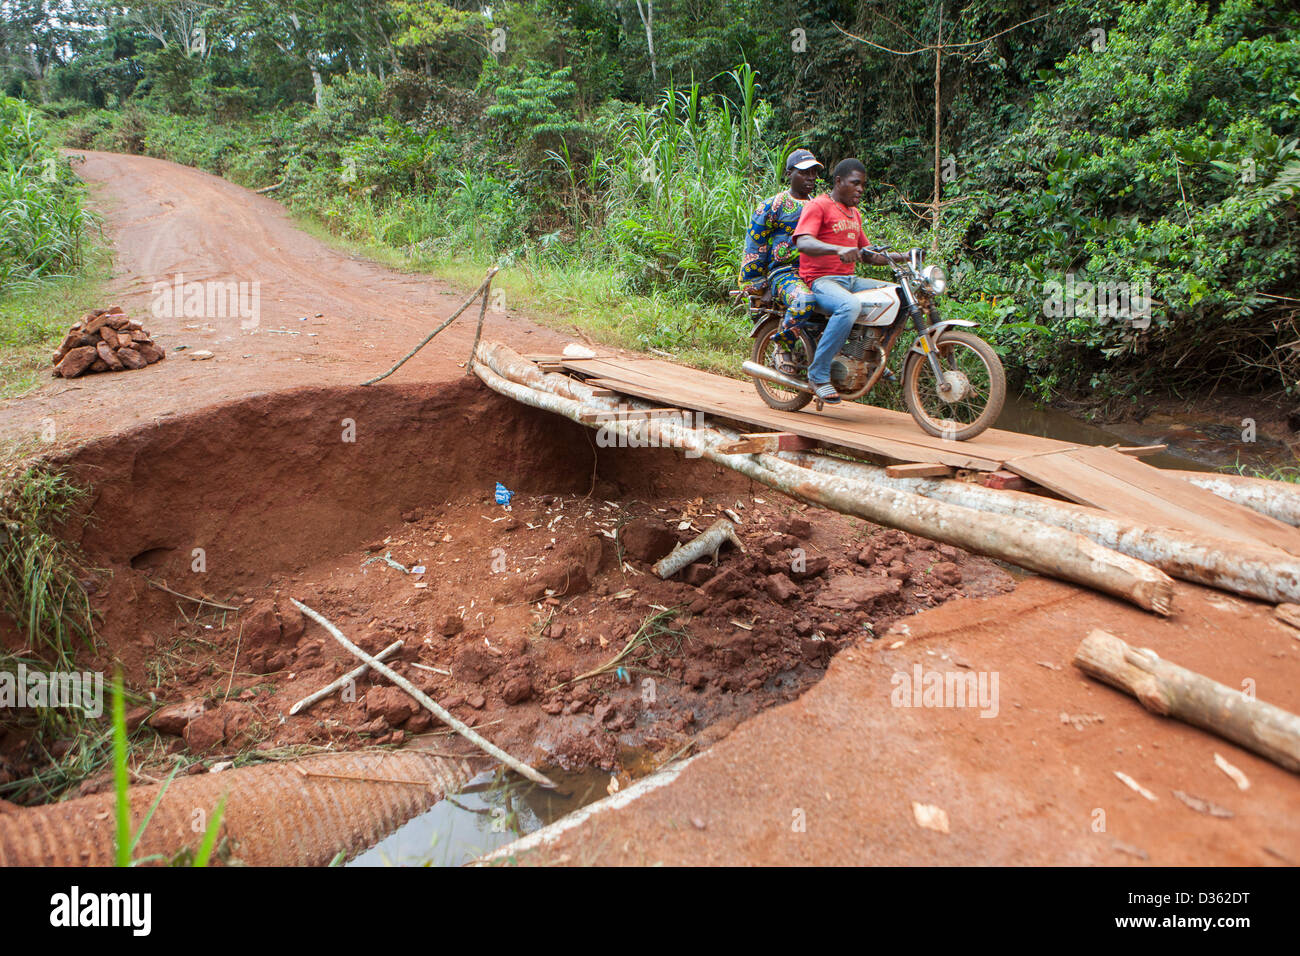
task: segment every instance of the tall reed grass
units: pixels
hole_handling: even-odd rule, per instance
[[[74,181],[68,165],[48,143],[36,115],[24,102],[3,96],[0,100],[0,294],[29,289],[44,279],[75,274],[83,265],[87,238],[94,219],[82,206],[82,188]]]

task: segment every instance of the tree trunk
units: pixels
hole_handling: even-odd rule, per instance
[[[645,29],[653,82],[657,84],[657,66],[653,35],[653,0],[643,0],[637,0],[637,8]]]
[[[1150,649],[1134,649],[1120,638],[1100,630],[1093,630],[1077,649],[1073,663],[1084,672],[1136,697],[1148,710],[1161,715],[1170,716],[1217,734],[1294,772],[1300,773],[1300,717],[1160,658]]]
[[[866,483],[873,483],[984,512],[1024,517],[1081,534],[1100,545],[1149,563],[1174,577],[1273,602],[1300,601],[1300,558],[1277,550],[1170,529],[1145,525],[1127,518],[1030,493],[986,488],[976,484],[948,479],[892,478],[879,466],[806,452],[781,452],[778,457],[817,472],[838,475]]]
[[[320,109],[323,105],[323,81],[320,73],[314,64],[309,61],[308,65],[311,73],[314,91],[315,108]]]
[[[938,31],[935,50],[936,57],[934,83],[934,192],[932,218],[932,252],[937,253],[939,244],[939,230],[941,211],[941,160],[940,156],[941,142],[941,75],[943,7],[941,2],[939,12]]]

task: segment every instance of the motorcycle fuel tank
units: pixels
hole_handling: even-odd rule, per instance
[[[861,310],[855,324],[875,327],[889,325],[896,319],[900,308],[900,300],[896,286],[885,286],[852,293],[861,304]]]

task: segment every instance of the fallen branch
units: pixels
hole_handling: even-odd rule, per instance
[[[1182,720],[1223,737],[1294,772],[1300,773],[1300,717],[1226,686],[1200,674],[1159,658],[1152,649],[1135,649],[1121,639],[1102,630],[1093,630],[1078,647],[1072,663],[1089,675],[1136,697],[1148,711]]]
[[[475,355],[480,340],[486,312],[491,281],[497,271],[497,267],[493,267],[489,272],[484,283],[479,315],[474,338],[469,357],[466,362],[466,375],[472,374]]]
[[[307,707],[337,691],[348,683],[362,677],[370,668],[369,663],[363,663],[319,690],[311,694],[294,704],[287,713],[291,716],[295,715]],[[375,655],[375,660],[382,660],[393,655],[403,647],[404,642],[399,639]]]
[[[304,614],[323,627],[346,649],[403,690],[455,731],[509,767],[528,779],[543,786],[554,788],[555,784],[544,775],[506,753],[457,719],[399,674],[346,638],[338,628],[317,612],[295,599],[291,599],[292,604]]]
[[[707,554],[716,555],[721,546],[728,540],[744,553],[744,545],[736,534],[733,523],[725,518],[721,518],[687,545],[679,545],[668,555],[655,564],[652,570],[663,579],[667,579],[685,567]]]
[[[237,612],[241,610],[240,608],[222,604],[202,598],[198,598],[175,591],[164,585],[151,579],[146,579],[146,582],[150,585],[169,594],[200,604],[224,610]]]
[[[405,356],[387,371],[380,375],[361,383],[362,386],[369,386],[391,375],[411,358],[457,318],[482,294],[486,304],[486,291],[498,269],[495,265],[488,272],[486,277],[477,289],[455,312]]]

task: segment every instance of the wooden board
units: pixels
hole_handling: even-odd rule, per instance
[[[1300,555],[1300,530],[1232,502],[1112,449],[1097,446],[1007,461],[1006,469],[1038,483],[1077,502],[1160,526],[1277,548]]]
[[[800,412],[782,412],[769,408],[759,398],[752,384],[653,359],[600,356],[586,359],[560,358],[565,370],[583,377],[589,384],[615,392],[755,426],[766,432],[786,432],[812,441],[895,462],[930,464],[990,473],[1003,472],[1001,487],[1011,487],[1007,473],[1020,476],[1068,499],[1141,522],[1273,548],[1300,555],[1300,530],[1228,501],[1113,448],[1076,445],[1047,438],[991,429],[967,442],[948,441],[925,434],[908,415],[851,401],[816,412],[811,405]]]
[[[589,384],[650,400],[697,409],[706,413],[770,430],[787,431],[817,441],[899,461],[938,463],[953,467],[995,471],[1006,457],[1077,446],[993,429],[968,442],[947,441],[924,434],[909,415],[857,403],[847,403],[815,413],[811,406],[799,412],[782,412],[766,407],[750,384],[652,359],[565,359],[564,368],[589,378]]]

